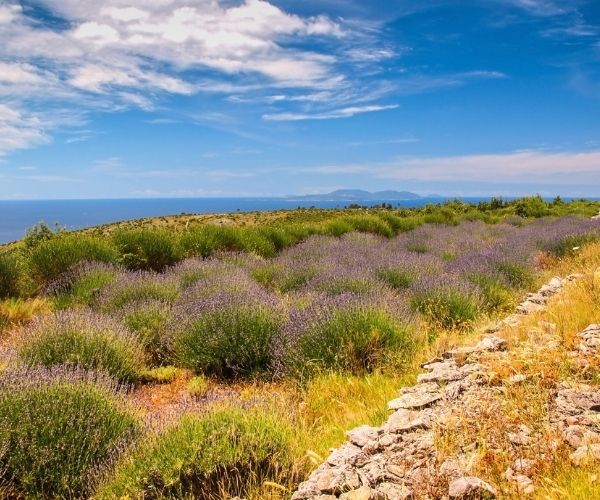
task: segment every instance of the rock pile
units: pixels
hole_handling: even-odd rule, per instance
[[[292,500],[333,500],[337,498],[349,500],[397,500],[413,498],[493,498],[496,494],[494,487],[479,478],[469,476],[460,456],[442,461],[436,449],[433,429],[443,428],[455,409],[470,411],[478,405],[474,402],[488,400],[492,390],[489,386],[489,370],[480,361],[483,354],[507,350],[506,340],[492,334],[505,325],[516,325],[523,316],[538,310],[569,281],[576,279],[579,275],[572,275],[564,279],[554,278],[536,293],[528,295],[518,308],[517,312],[489,330],[482,340],[475,345],[449,351],[423,365],[425,372],[419,375],[417,385],[402,389],[398,398],[389,402],[388,407],[393,412],[382,427],[361,426],[348,432],[348,442],[333,451],[326,461],[314,471],[292,496]],[[574,460],[584,454],[581,447],[586,446],[585,453],[600,453],[600,439],[592,436],[592,420],[588,414],[600,408],[600,394],[592,395],[589,391],[569,392],[564,389],[558,392],[553,420],[571,437],[575,446]],[[522,493],[530,493],[534,489],[529,474],[532,464],[520,458],[506,472],[506,478],[515,482]],[[582,342],[590,349],[598,345],[600,332],[596,326],[582,333]],[[514,439],[522,443],[532,439],[529,429],[516,429]],[[515,379],[507,382],[515,384],[523,381]]]
[[[600,391],[596,390],[589,386],[579,385],[575,387],[562,386],[559,390],[554,403],[553,413],[551,419],[558,428],[563,438],[574,450],[569,457],[576,466],[589,459],[600,460]]]

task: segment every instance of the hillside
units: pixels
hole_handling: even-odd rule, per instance
[[[590,497],[595,481],[579,447],[596,442],[591,416],[556,414],[565,385],[587,393],[598,387],[598,362],[594,350],[579,351],[580,333],[600,320],[597,269],[600,264],[600,221],[570,213],[597,213],[597,206],[586,202],[548,204],[535,198],[509,204],[470,206],[457,203],[408,211],[394,210],[300,211],[266,214],[262,222],[135,227],[56,234],[39,227],[24,240],[0,253],[0,331],[0,439],[7,444],[0,483],[3,496],[110,498],[172,497],[274,499],[334,497],[351,498],[443,497],[456,479],[476,476],[502,497],[518,498],[529,485],[540,498],[566,498],[564,490]],[[362,454],[360,466],[330,452],[345,443],[347,430],[359,427],[349,435]],[[565,421],[585,441],[572,449],[562,436]],[[590,350],[596,345],[593,327],[581,339]],[[530,435],[531,445],[516,445],[510,435]],[[555,431],[554,449],[541,447]],[[316,468],[316,488],[305,482]],[[513,468],[517,460],[530,467],[526,471]],[[480,347],[480,335],[494,331]],[[573,452],[578,466],[566,460]]]

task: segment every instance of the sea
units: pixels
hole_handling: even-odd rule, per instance
[[[402,201],[392,200],[343,200],[322,200],[318,201],[288,198],[206,198],[118,199],[52,200],[0,200],[0,244],[7,243],[22,238],[28,228],[42,221],[51,226],[58,225],[68,230],[85,228],[114,222],[167,215],[221,213],[285,210],[313,207],[322,208],[343,208],[352,203],[368,206],[390,203],[396,207],[417,207],[432,203],[441,203],[448,199],[440,197],[432,198],[422,198]],[[463,201],[478,202],[489,198],[463,198]]]

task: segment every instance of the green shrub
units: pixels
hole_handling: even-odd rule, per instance
[[[335,370],[356,374],[364,374],[387,365],[396,366],[410,355],[415,344],[412,325],[409,319],[400,320],[396,314],[391,314],[386,307],[372,303],[353,303],[329,307],[326,300],[324,304],[316,304],[291,317],[282,339],[283,345],[275,345],[275,362],[279,369],[295,377],[302,379],[323,371]],[[334,300],[345,301],[347,297]]]
[[[80,498],[88,496],[93,482],[92,474],[99,468],[106,466],[114,452],[135,434],[138,422],[126,409],[123,399],[114,383],[101,376],[59,369],[50,371],[36,370],[2,372],[0,379],[0,482],[27,498]]]
[[[182,319],[175,322],[172,347],[175,359],[180,366],[204,373],[228,377],[253,375],[268,370],[270,363],[270,346],[272,340],[280,330],[282,319],[278,305],[271,300],[257,300],[248,293],[227,293],[184,306],[176,315]]]
[[[116,379],[128,381],[135,380],[143,368],[145,359],[142,345],[135,336],[110,318],[87,311],[65,311],[41,317],[26,328],[18,344],[17,349],[19,358],[25,365],[51,367],[65,364],[74,365],[85,369],[105,371]]]
[[[181,245],[185,254],[189,256],[196,256],[207,257],[219,251],[231,251],[235,252],[242,251],[250,252],[269,257],[275,255],[279,245],[285,245],[285,231],[273,228],[257,227],[239,227],[224,225],[209,224],[190,229],[181,237]]]
[[[328,223],[327,223],[324,229],[324,234],[337,237],[350,232],[353,230],[353,226],[346,220],[336,219]]]
[[[471,281],[480,287],[482,293],[483,305],[487,311],[493,312],[496,311],[504,311],[509,309],[515,304],[515,298],[513,293],[502,280],[485,274],[478,274],[470,277]]]
[[[277,250],[275,245],[268,235],[260,228],[251,227],[253,228],[241,228],[239,235],[239,239],[241,250],[259,255],[265,257],[272,257],[276,254]]]
[[[600,236],[598,233],[590,232],[588,233],[566,236],[558,241],[548,246],[547,248],[550,252],[558,257],[562,257],[573,254],[575,250],[587,244],[596,242],[600,240]]]
[[[294,478],[292,459],[293,454],[292,441],[293,431],[281,416],[262,410],[221,408],[203,415],[185,414],[177,424],[157,435],[150,436],[118,461],[114,472],[98,490],[96,497],[100,499],[127,498],[193,498],[201,500],[211,500],[217,498],[245,497],[251,489],[267,481],[290,484]]]
[[[139,302],[135,302],[124,308],[117,313],[129,330],[135,333],[143,346],[149,360],[154,364],[159,364],[165,361],[167,356],[164,350],[164,338],[167,327],[172,318],[171,304],[158,300],[146,300]]]
[[[547,203],[538,195],[530,197],[522,198],[515,201],[515,214],[521,217],[530,217],[537,218],[549,215],[549,208]]]
[[[173,302],[179,295],[180,292],[177,280],[147,272],[137,272],[135,273],[126,273],[119,276],[110,286],[103,289],[97,295],[94,302],[94,307],[104,312],[115,312],[124,307],[132,304],[149,301]]]
[[[395,222],[394,227],[396,233],[399,233],[411,231],[424,224],[423,218],[415,216],[411,217],[405,217],[399,218],[399,220]]]
[[[27,229],[25,236],[23,240],[24,247],[30,250],[35,247],[42,242],[51,239],[58,234],[61,230],[57,226],[56,230],[52,230],[44,221],[42,221]]]
[[[414,293],[411,300],[414,309],[420,312],[435,324],[443,328],[465,328],[472,324],[475,319],[479,316],[481,308],[481,298],[469,290],[464,290],[459,287],[442,287],[425,290],[419,290]]]
[[[75,268],[69,271],[55,282],[51,284],[47,291],[55,295],[54,303],[58,310],[79,305],[88,305],[93,302],[99,292],[104,288],[115,280],[118,274],[118,269],[110,265],[102,264],[91,264],[85,263],[79,269]]]
[[[0,299],[12,296],[17,296],[19,293],[19,289],[20,273],[18,259],[13,253],[7,252],[2,252],[0,255]]]
[[[382,268],[377,271],[377,277],[396,290],[408,289],[415,279],[415,274],[416,273],[400,269],[388,268]]]
[[[47,283],[59,277],[77,263],[86,261],[109,262],[113,263],[117,261],[118,253],[112,245],[99,239],[87,236],[66,233],[42,242],[33,248],[29,256],[29,268],[33,277],[42,283]]]
[[[259,227],[260,234],[262,234],[272,242],[276,251],[280,251],[284,249],[292,246],[308,236],[308,234],[304,234],[301,227],[292,232],[286,228],[274,227]]]
[[[346,222],[351,226],[354,231],[365,232],[376,234],[390,238],[395,235],[394,231],[387,222],[373,215],[357,215],[353,216],[345,217],[344,220]]]
[[[165,268],[174,264],[181,260],[182,254],[179,245],[177,234],[171,231],[159,229],[136,229],[132,230],[122,230],[114,233],[113,240],[119,249],[121,255],[120,259],[123,264],[130,269],[137,270],[146,270],[163,271]]]
[[[206,377],[202,375],[191,378],[188,382],[186,386],[187,391],[194,397],[200,397],[205,396],[209,389],[209,383]]]
[[[251,273],[253,278],[264,287],[273,290],[277,290],[284,293],[299,289],[318,274],[318,270],[316,266],[302,266],[294,268],[288,265],[280,264],[270,261],[263,265],[254,269]]]
[[[535,278],[533,270],[526,265],[521,263],[507,261],[497,264],[497,270],[505,276],[511,286],[517,289],[529,288],[534,285]]]

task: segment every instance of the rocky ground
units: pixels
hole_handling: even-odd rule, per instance
[[[554,278],[536,293],[529,294],[513,314],[487,330],[478,344],[449,351],[423,365],[424,370],[415,386],[402,389],[398,398],[389,402],[390,416],[382,427],[361,426],[348,432],[348,441],[329,456],[294,493],[292,499],[396,500],[414,498],[521,498],[536,493],[535,474],[546,460],[562,452],[575,465],[594,459],[600,460],[600,389],[580,383],[566,382],[567,378],[536,377],[530,368],[536,362],[536,370],[553,370],[552,352],[562,348],[555,324],[543,321],[524,341],[509,343],[504,333],[517,327],[531,315],[543,310],[550,298],[560,293],[566,283],[579,279],[579,274],[563,278]],[[578,334],[579,346],[565,353],[581,373],[591,367],[600,354],[600,325],[593,324]],[[501,467],[501,472],[489,478],[477,474],[482,457],[490,462],[486,471]],[[541,408],[531,419],[507,418],[506,400],[512,400],[513,413],[529,415]]]

